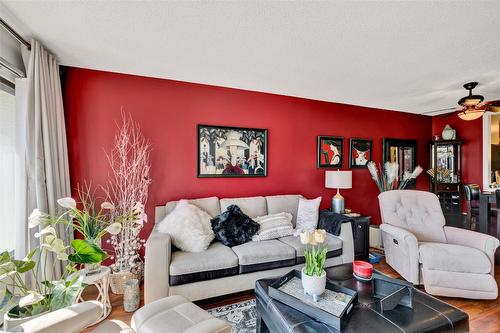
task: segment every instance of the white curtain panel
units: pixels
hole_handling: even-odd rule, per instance
[[[18,179],[23,185],[17,194],[19,215],[17,220],[16,247],[16,256],[21,257],[38,245],[40,240],[35,238],[34,234],[37,230],[29,230],[27,218],[33,209],[37,208],[44,212],[51,214],[57,214],[61,212],[57,204],[57,199],[71,195],[65,122],[59,71],[59,65],[55,57],[45,50],[38,41],[32,39],[28,62],[26,66],[27,77],[16,81],[16,108],[19,124],[18,146],[19,160],[19,175]],[[73,230],[61,225],[58,231],[58,235],[67,245],[73,238]],[[60,262],[56,265],[56,276],[62,272],[64,263]]]

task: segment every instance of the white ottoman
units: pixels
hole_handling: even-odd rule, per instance
[[[135,312],[131,322],[132,330],[128,330],[119,323],[110,321],[104,323],[97,328],[94,333],[128,332],[145,333],[228,333],[232,332],[231,326],[224,321],[214,317],[207,312],[192,303],[185,298],[179,295],[174,295],[150,303]]]

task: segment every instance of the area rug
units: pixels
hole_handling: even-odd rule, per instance
[[[240,302],[224,306],[215,308],[208,310],[209,313],[215,317],[227,321],[233,328],[235,333],[256,333],[256,306],[255,299],[246,301]]]

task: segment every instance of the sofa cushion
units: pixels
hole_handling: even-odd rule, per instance
[[[239,272],[242,273],[272,269],[280,267],[293,266],[295,263],[295,250],[291,247],[277,240],[264,240],[266,241],[254,242],[250,242],[233,247],[232,249],[238,257],[239,265]]]
[[[216,197],[207,197],[209,198],[190,199],[186,199],[189,203],[194,205],[206,212],[213,218],[221,213],[219,199]],[[165,206],[165,211],[166,215],[172,212],[175,208],[179,201],[169,201]]]
[[[218,242],[215,242],[209,246],[207,250],[203,252],[194,253],[181,251],[176,251],[172,253],[170,268],[170,285],[177,285],[194,282],[218,278],[226,276],[238,274],[238,258],[234,252],[228,247]]]
[[[318,225],[319,212],[319,208],[321,201],[321,197],[316,197],[318,198],[308,200],[303,198],[299,199],[296,228],[303,231],[312,231],[316,229]]]
[[[437,270],[451,272],[473,273],[486,274],[490,273],[491,269],[491,262],[485,253],[477,249],[453,244],[431,243],[420,243],[419,248],[420,255],[419,260],[425,270]]]
[[[229,198],[220,199],[220,209],[223,213],[231,205],[236,205],[247,215],[251,218],[259,216],[268,215],[267,210],[266,199],[260,195],[256,197]]]
[[[252,241],[261,241],[266,240],[275,239],[288,236],[294,234],[295,230],[291,222],[292,216],[290,213],[282,212],[281,213],[273,214],[255,218],[255,220],[260,226],[260,228],[256,234],[252,237]]]
[[[293,248],[294,248],[296,256],[296,264],[301,264],[305,262],[304,254],[305,246],[301,242],[299,236],[290,236],[284,237],[278,240],[288,245]],[[326,233],[326,238],[325,242],[328,247],[328,251],[326,257],[331,258],[336,257],[342,255],[342,241],[339,237]]]
[[[267,196],[265,197],[267,205],[268,214],[275,214],[279,213],[284,212],[292,214],[292,223],[295,228],[297,219],[297,215],[299,200],[304,197],[301,195],[276,195],[274,196]]]
[[[379,196],[379,200],[383,223],[387,223],[404,229],[413,233],[419,242],[429,242],[446,243],[446,239],[443,228],[445,224],[445,220],[438,197],[433,193],[423,191],[411,190],[383,191]]]
[[[173,245],[184,251],[191,252],[201,252],[206,250],[215,237],[211,225],[211,216],[206,212],[185,200],[181,200],[176,206],[174,210],[163,219],[156,227],[159,232],[170,234]]]

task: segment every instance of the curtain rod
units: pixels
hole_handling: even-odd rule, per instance
[[[21,36],[12,28],[1,18],[0,19],[0,25],[18,41],[27,47],[29,51],[31,48],[31,44],[27,41]]]

